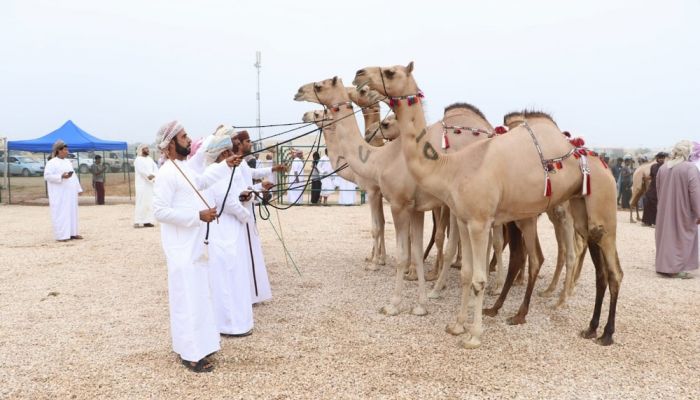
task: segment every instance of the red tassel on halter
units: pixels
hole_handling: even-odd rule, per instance
[[[546,176],[545,183],[545,187],[544,196],[547,197],[551,197],[552,191],[550,178],[548,174]]]
[[[461,134],[461,129],[457,128],[454,128],[453,131],[453,133],[457,134]]]
[[[583,173],[582,191],[582,195],[586,196],[590,194],[590,177],[588,173]]]
[[[449,142],[448,137],[447,131],[443,131],[442,142],[442,149],[448,149],[450,146]]]

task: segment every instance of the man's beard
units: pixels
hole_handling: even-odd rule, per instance
[[[187,156],[190,154],[191,150],[189,146],[188,147],[184,147],[180,145],[179,144],[176,140],[175,142],[176,148],[176,153],[181,156]]]

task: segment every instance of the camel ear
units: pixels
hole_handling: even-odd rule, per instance
[[[335,76],[332,79],[332,85],[335,86],[337,82],[338,78],[339,77]]]
[[[414,63],[412,60],[406,67],[407,71],[407,75],[408,74],[410,75],[413,70],[414,64]]]

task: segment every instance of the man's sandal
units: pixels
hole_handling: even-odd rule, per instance
[[[185,360],[180,358],[183,365],[192,371],[196,373],[210,372],[215,368],[207,358],[203,358],[196,363]]]
[[[76,236],[71,236],[70,239],[77,240],[83,239],[84,238],[80,235],[74,235]]]

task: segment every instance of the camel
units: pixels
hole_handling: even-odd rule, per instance
[[[493,128],[484,115],[479,109],[468,103],[455,103],[446,108],[442,119],[431,125],[428,129],[428,135],[436,142],[440,143],[441,152],[448,154],[453,152],[460,148],[480,140],[485,140]],[[436,215],[435,241],[438,247],[437,256],[433,272],[439,274],[438,279],[428,297],[435,299],[439,298],[441,290],[444,289],[448,269],[443,269],[445,262],[450,263],[456,255],[459,244],[459,235],[456,219],[451,214],[448,207],[443,205]],[[502,253],[504,245],[503,227],[499,225],[493,228],[492,242],[496,263],[496,282],[491,288],[491,294],[499,294],[505,281],[505,271],[502,264]],[[382,129],[387,137],[400,137],[400,131],[398,121],[393,117],[382,122]],[[441,249],[441,245],[445,240],[445,227],[450,227],[450,240],[444,253]]]
[[[370,256],[365,259],[370,262],[368,269],[374,271],[378,270],[380,266],[386,264],[386,251],[384,235],[385,222],[381,191],[377,185],[372,181],[355,174],[351,168],[344,168],[336,172],[341,177],[358,185],[366,191],[370,210],[372,224],[371,233],[373,244]],[[326,121],[332,117],[328,112],[322,110],[306,112],[302,118],[304,122],[315,122],[317,126],[323,130],[323,134],[332,168],[336,170],[344,164],[342,156],[338,152],[339,146],[335,133],[336,127],[333,121]]]
[[[346,88],[351,101],[361,107],[365,124],[365,132],[364,136],[370,145],[378,147],[383,146],[385,137],[381,136],[381,131],[376,130],[381,120],[380,107],[380,103],[370,100],[374,97],[370,92],[370,88],[365,88],[357,89],[351,86]]]
[[[525,113],[526,122],[506,134],[467,146],[452,154],[440,154],[426,136],[426,124],[421,102],[422,95],[415,81],[412,62],[405,66],[369,67],[358,70],[353,83],[359,87],[366,85],[389,98],[400,125],[402,148],[408,168],[420,187],[442,199],[457,217],[463,255],[461,275],[462,292],[460,309],[455,323],[447,328],[453,334],[464,333],[470,294],[473,298],[473,320],[468,333],[460,342],[464,348],[477,348],[481,345],[482,325],[482,309],[486,276],[486,260],[489,231],[493,225],[510,221],[528,221],[550,208],[569,199],[576,231],[586,238],[596,270],[596,297],[593,315],[588,327],[581,335],[586,338],[596,338],[605,290],[610,286],[610,304],[607,324],[597,342],[602,345],[612,345],[617,300],[622,276],[616,246],[616,191],[614,179],[605,165],[591,153],[582,148],[573,147],[550,117],[542,113]],[[537,272],[536,237],[533,224],[524,222],[521,226],[530,262],[526,298],[531,294]],[[574,232],[566,232],[567,266],[573,267]],[[513,282],[514,272],[509,268],[506,286]],[[571,268],[567,268],[566,283],[571,282]]]
[[[642,220],[639,215],[638,203],[641,198],[646,192],[649,186],[651,179],[651,166],[655,164],[657,160],[653,160],[639,166],[633,174],[632,196],[630,202],[630,223],[635,223],[633,216],[633,209],[636,213],[636,221]]]
[[[558,248],[556,265],[554,274],[550,283],[546,289],[537,293],[543,297],[549,297],[554,293],[566,260],[565,233],[567,229],[573,229],[573,218],[568,201],[566,201],[547,210],[546,213],[548,218],[553,225]],[[576,235],[575,247],[575,251],[574,255],[576,262],[573,273],[574,279],[571,287],[561,293],[557,307],[564,305],[566,301],[566,297],[570,295],[579,278],[587,246],[580,235]],[[511,129],[517,127],[525,121],[523,112],[512,112],[505,115],[503,119],[504,125]],[[520,273],[517,277],[524,277],[524,273]],[[565,223],[570,227],[564,227]],[[496,311],[495,306],[491,310]]]

